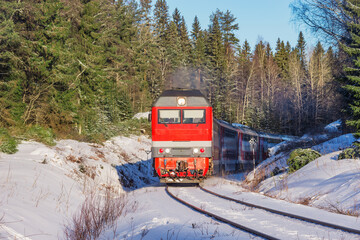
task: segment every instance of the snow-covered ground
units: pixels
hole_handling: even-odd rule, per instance
[[[312,149],[319,152],[323,155],[294,173],[290,174],[284,173],[268,178],[260,183],[257,190],[262,194],[296,203],[301,203],[335,212],[340,212],[355,215],[360,215],[360,159],[351,159],[337,160],[341,150],[351,146],[356,140],[352,134],[347,134],[333,138],[318,145],[313,146]],[[262,171],[259,169],[264,169],[267,175],[276,167],[280,169],[285,167],[288,154],[283,153],[271,157],[258,166],[257,171]],[[251,172],[248,177],[250,181],[253,177]]]
[[[12,155],[0,153],[0,239],[66,239],[64,229],[73,225],[73,217],[80,212],[83,202],[92,194],[102,195],[107,189],[111,189],[114,199],[123,203],[125,209],[115,224],[104,228],[99,239],[249,239],[254,237],[249,234],[195,212],[170,198],[166,193],[164,187],[152,174],[150,155],[151,142],[147,137],[116,137],[101,145],[85,143],[69,140],[61,140],[53,148],[34,142],[24,142],[19,145],[19,151]],[[248,191],[242,181],[243,174],[230,176],[226,179],[214,177],[205,181],[204,185],[213,191],[273,208],[293,212],[358,229],[360,229],[360,217],[337,214],[328,211],[348,213],[354,215],[360,212],[360,159],[336,160],[340,150],[346,148],[356,139],[351,135],[344,135],[313,147],[324,155],[291,175],[284,173],[268,178],[259,184],[255,192]],[[280,227],[266,227],[268,233],[284,239],[279,231],[287,229],[291,232],[286,235],[286,239],[360,239],[360,236],[333,231],[324,235],[325,230],[320,227],[305,226],[309,231],[309,235],[297,234],[293,221],[283,221]],[[227,209],[218,211],[231,214],[242,222],[248,221],[250,225],[273,224],[271,217],[262,219],[264,213],[255,211],[231,204]],[[209,196],[205,199],[197,193],[194,187],[188,188],[175,188],[174,191],[185,195],[206,209],[218,203]],[[257,169],[266,166],[273,169],[277,165],[280,169],[286,165],[286,154],[282,153],[271,157]]]

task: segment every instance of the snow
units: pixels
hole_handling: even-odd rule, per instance
[[[136,113],[133,117],[133,119],[141,119],[143,118],[148,119],[148,118],[151,113],[152,112],[139,112],[141,113]]]
[[[27,240],[46,239],[65,239],[64,226],[71,226],[73,216],[79,212],[83,203],[90,193],[102,194],[107,189],[111,189],[117,199],[125,204],[125,210],[114,226],[107,226],[99,239],[249,239],[254,237],[230,226],[198,213],[175,201],[165,192],[165,188],[152,174],[150,155],[151,140],[143,136],[119,137],[111,139],[100,145],[68,140],[61,140],[52,148],[36,142],[22,142],[17,153],[11,155],[0,153],[0,239],[23,239]],[[257,168],[257,175],[261,168],[268,168],[268,178],[260,183],[256,191],[249,191],[243,181],[244,174],[229,175],[226,179],[218,177],[211,177],[204,182],[204,186],[218,193],[264,206],[350,227],[360,230],[360,218],[355,216],[360,210],[360,160],[352,159],[336,160],[340,150],[350,146],[356,140],[352,134],[345,134],[312,147],[322,153],[321,157],[292,174],[282,173],[272,177],[270,173],[276,166],[280,169],[286,167],[287,153],[274,154]],[[220,214],[283,239],[360,239],[360,236],[280,217],[260,210],[252,209],[214,197],[201,191],[193,186],[189,187],[180,186],[169,188],[172,192],[207,210]],[[246,180],[251,181],[254,176],[250,173]],[[306,136],[302,139],[308,139],[314,136]],[[318,139],[326,139],[322,134]],[[336,211],[350,214],[337,214]]]
[[[341,128],[342,122],[341,120],[338,120],[334,122],[326,126],[326,127],[323,129],[329,133],[339,133],[341,132]]]
[[[354,134],[346,134],[341,136],[340,136],[332,139],[323,143],[312,147],[312,149],[317,151],[321,153],[322,154],[326,154],[330,153],[350,147],[357,139],[352,135]]]

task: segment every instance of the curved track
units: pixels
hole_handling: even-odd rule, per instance
[[[258,205],[228,197],[211,191],[200,186],[199,187],[200,189],[215,196],[228,200],[232,201],[245,205],[249,207],[261,209],[266,211],[284,216],[289,217],[300,220],[312,223],[317,224],[328,227],[351,233],[358,234],[360,235],[360,230],[355,229],[326,222],[297,215],[277,210]]]
[[[222,217],[212,213],[204,210],[193,205],[187,202],[176,196],[169,191],[168,186],[166,186],[166,191],[171,197],[185,205],[199,212],[214,218],[220,221],[228,224],[237,228],[245,231],[254,235],[265,238],[265,239],[274,240],[278,240],[278,238],[276,238],[267,234],[260,232],[254,229],[249,228],[245,226],[226,219]]]
[[[225,203],[229,203],[233,202],[241,204],[247,206],[245,207],[250,207],[251,211],[255,211],[257,209],[256,211],[265,211],[271,214],[275,213],[271,219],[270,223],[273,225],[281,225],[284,220],[283,216],[292,218],[294,222],[295,228],[303,229],[304,227],[308,229],[310,228],[314,228],[312,224],[319,225],[316,228],[320,229],[320,231],[327,232],[326,228],[332,228],[332,232],[339,230],[347,232],[345,235],[350,233],[353,236],[352,234],[356,234],[360,237],[360,232],[359,230],[333,224],[292,214],[285,212],[276,210],[231,198],[216,193],[201,187],[199,188],[204,192],[212,195],[214,197],[208,199],[207,197],[201,196],[197,199],[202,199],[209,202],[214,201],[217,206],[221,205],[220,208],[222,208],[220,211],[213,206],[207,205],[207,206],[213,209],[209,211],[204,210],[205,207],[202,206],[198,207],[184,200],[185,199],[190,199],[191,202],[195,199],[188,196],[192,194],[192,193],[199,194],[199,192],[189,191],[191,188],[188,190],[184,190],[180,188],[181,192],[186,193],[185,198],[183,199],[178,196],[178,194],[175,194],[170,191],[168,186],[166,186],[166,191],[171,197],[194,210],[218,220],[239,229],[247,232],[254,235],[267,239],[279,239],[283,237],[288,234],[286,231],[294,232],[294,228],[292,229],[288,229],[284,228],[284,236],[280,235],[282,228],[276,235],[274,231],[268,229],[263,232],[258,230],[259,229],[257,225],[250,225],[250,228],[248,223],[244,223],[248,225],[246,226],[237,222],[247,222],[239,219],[234,221],[228,219],[230,215],[226,215],[226,218],[222,217],[226,211]],[[260,222],[265,212],[256,214],[254,218],[258,218]],[[227,200],[223,205],[223,200],[218,200],[222,203],[219,205],[217,200],[215,200],[219,198]],[[265,232],[274,232],[274,235],[270,235]],[[305,225],[302,227],[297,225]],[[275,217],[276,215],[281,215],[277,217]],[[304,238],[304,233],[301,233],[303,236]],[[230,218],[234,219],[231,215]],[[199,203],[197,201],[197,206]],[[216,214],[213,212],[218,212]]]

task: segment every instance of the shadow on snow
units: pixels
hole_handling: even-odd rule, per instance
[[[120,184],[123,186],[124,190],[129,192],[144,187],[160,185],[159,179],[153,176],[152,159],[147,159],[149,160],[144,160],[133,163],[127,163],[120,165],[114,166],[117,171],[118,176]]]

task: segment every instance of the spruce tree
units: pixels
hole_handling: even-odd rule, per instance
[[[344,50],[352,60],[353,62],[352,66],[345,68],[346,76],[348,80],[347,84],[344,88],[349,94],[351,98],[351,102],[349,106],[350,113],[351,119],[347,121],[347,124],[355,128],[356,130],[357,137],[360,137],[360,24],[356,22],[349,22],[348,25],[348,29],[350,33],[351,37],[351,41],[342,45]],[[359,1],[349,0],[345,8],[348,14],[354,19],[360,19],[360,5]]]
[[[179,12],[178,8],[175,8],[173,15],[172,14],[173,22],[175,23],[177,30],[179,36],[181,32],[181,27],[182,17],[180,11]]]
[[[297,42],[296,49],[298,50],[298,54],[301,62],[302,67],[305,71],[306,65],[306,42],[302,32],[300,31]]]
[[[183,16],[181,20],[180,31],[180,37],[181,47],[183,55],[182,64],[184,66],[188,64],[190,58],[190,54],[191,48],[189,36],[186,24],[184,17]]]
[[[207,43],[207,54],[210,60],[209,65],[209,75],[211,76],[209,82],[209,97],[214,109],[215,116],[221,119],[225,116],[223,111],[222,104],[223,102],[224,104],[222,92],[224,91],[224,51],[223,38],[219,21],[219,18],[217,14],[213,14],[211,17],[211,24],[208,31],[209,35]]]
[[[24,90],[21,82],[24,80],[24,64],[20,56],[23,49],[23,41],[21,35],[16,30],[16,25],[19,20],[19,16],[24,5],[24,3],[16,1],[1,1],[0,4],[0,77],[0,128],[15,125],[15,122],[20,121],[21,116],[25,109],[25,105],[22,101],[22,98]]]
[[[166,33],[169,23],[169,18],[168,7],[166,1],[167,0],[157,0],[155,5],[154,14],[154,20],[155,22],[154,27],[156,35],[157,35],[162,43],[164,43],[166,40]]]
[[[281,74],[280,76],[283,80],[287,81],[288,79],[288,62],[289,56],[291,49],[289,42],[288,41],[286,47],[283,41],[281,41],[278,37],[276,48],[275,56],[275,60],[278,66],[281,70]]]
[[[180,65],[182,57],[181,45],[180,38],[178,34],[178,32],[176,24],[174,21],[170,21],[169,27],[167,31],[167,38],[166,47],[168,55],[170,59],[172,69],[176,68]]]
[[[195,16],[194,21],[192,25],[191,38],[191,44],[192,46],[191,51],[191,55],[190,60],[192,65],[194,69],[194,80],[198,86],[199,88],[203,83],[203,76],[205,68],[206,62],[206,43],[205,34],[203,30],[201,30],[201,27],[199,22],[197,16]]]
[[[234,31],[238,30],[239,28],[238,24],[234,22],[237,20],[236,19],[232,13],[228,10],[227,9],[226,13],[221,13],[220,16],[221,27],[223,34],[225,51],[225,55],[226,55],[228,59],[232,54],[233,56],[232,51],[236,46],[236,45],[239,41],[239,40],[235,35]]]

